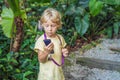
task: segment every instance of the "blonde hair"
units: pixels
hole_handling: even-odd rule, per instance
[[[61,17],[60,13],[56,10],[52,8],[49,8],[45,10],[42,15],[40,20],[41,24],[42,24],[48,21],[49,20],[50,20],[54,23],[56,23],[58,27],[61,27],[62,25]]]

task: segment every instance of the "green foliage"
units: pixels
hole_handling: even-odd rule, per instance
[[[90,43],[83,46],[79,49],[81,55],[85,53],[84,52],[88,51],[89,50],[94,47],[95,47],[101,43],[101,40],[97,39],[99,40],[93,41]]]
[[[2,27],[0,25],[0,35],[1,33],[0,38],[0,55],[3,53],[5,53],[9,51],[10,39],[9,39],[3,35]]]
[[[75,25],[76,31],[81,35],[79,36],[83,36],[86,32],[89,26],[89,15],[87,13],[83,18],[77,17],[79,16],[75,17]]]
[[[14,1],[10,0],[7,0],[9,4],[10,8],[8,8],[4,7],[2,10],[2,14],[1,15],[2,19],[1,24],[3,28],[4,34],[9,38],[15,37],[14,36],[13,32],[14,34],[16,31],[15,32],[16,28],[16,27],[14,23],[14,18],[17,16],[21,16],[24,21],[24,23],[27,18],[25,10],[20,10],[19,1],[20,0],[12,0]]]
[[[112,29],[113,31],[112,27],[110,27],[106,29],[107,37],[110,38],[112,37]]]
[[[38,64],[35,64],[38,62],[36,56],[32,56],[32,58],[29,58],[31,57],[27,54],[22,55],[24,54],[22,53],[14,53],[10,52],[3,56],[0,55],[0,65],[1,63],[0,68],[1,68],[0,70],[2,73],[0,75],[1,77],[0,78],[7,79],[22,80],[36,80],[37,78],[38,68]]]
[[[107,28],[106,29],[105,33],[106,33],[108,38],[112,38],[118,35],[119,33],[120,26],[120,22],[116,22],[113,24],[114,25]]]
[[[101,35],[105,33],[105,35],[109,38],[113,38],[113,37],[118,35],[120,30],[119,31],[119,27],[118,26],[114,27],[116,22],[118,22],[120,19],[120,13],[119,15],[120,9],[118,9],[120,6],[118,5],[113,5],[117,2],[115,1],[116,2],[113,1],[111,5],[105,0],[100,2],[104,3],[104,5],[102,5],[102,11],[101,8],[99,14],[95,15],[97,16],[91,16],[90,19],[91,20],[90,23],[91,23],[89,28],[87,34],[88,35],[92,37],[95,35]],[[91,0],[91,3],[90,1],[89,6],[90,8],[90,3],[92,5],[94,5],[94,4],[92,4],[93,2],[92,3],[93,0]],[[95,3],[95,0],[94,1],[94,3]],[[109,1],[111,0],[107,0]],[[91,6],[91,8],[93,7]]]
[[[120,0],[104,0],[105,3],[113,5],[120,5]]]
[[[116,22],[113,24],[114,30],[114,34],[117,35],[119,34],[120,22]]]
[[[74,45],[75,41],[78,37],[83,37],[87,30],[88,30],[89,24],[89,13],[87,13],[85,8],[87,7],[81,7],[81,4],[79,4],[80,2],[78,4],[78,1],[74,1],[76,0],[68,2],[66,1],[67,2],[62,2],[62,3],[61,5],[59,1],[57,5],[60,5],[56,8],[62,13],[63,25],[62,30],[61,30],[63,35],[65,35],[65,39],[69,45]],[[73,35],[72,38],[71,37],[70,39],[71,35]]]
[[[81,38],[81,37],[87,40],[95,38],[95,36],[103,35],[103,33],[109,37],[110,38],[115,35],[118,35],[120,32],[120,11],[119,0],[98,0],[90,0],[90,3],[89,0],[69,0],[71,1],[65,0],[51,0],[53,1],[47,0],[19,0],[20,2],[19,4],[15,0],[13,3],[16,5],[10,5],[12,6],[13,13],[10,9],[6,9],[9,11],[7,11],[3,9],[2,15],[1,13],[3,23],[4,21],[5,28],[4,26],[6,32],[4,32],[4,33],[9,36],[4,36],[2,30],[3,26],[2,24],[2,28],[0,25],[0,35],[1,33],[0,40],[0,79],[9,80],[7,79],[14,80],[36,80],[37,78],[37,74],[39,70],[38,68],[39,66],[37,58],[37,55],[33,50],[36,39],[37,36],[42,34],[43,32],[38,30],[38,21],[43,11],[48,7],[52,7],[58,10],[62,15],[62,19],[63,25],[61,29],[57,32],[63,35],[66,41],[69,45],[74,46],[76,39]],[[10,37],[11,29],[13,29],[13,27],[7,27],[9,26],[13,26],[13,20],[11,17],[17,16],[16,15],[24,16],[23,17],[25,23],[24,28],[24,37],[23,41],[21,45],[20,52],[16,53],[10,52],[10,44],[12,41],[8,37]],[[91,42],[91,46],[95,46],[95,43]],[[85,47],[85,50],[91,48],[89,47]],[[15,12],[17,7],[19,11]],[[20,9],[19,9],[19,5],[20,3]],[[12,1],[10,0],[12,4]],[[20,12],[20,14],[17,13]]]
[[[90,13],[94,16],[98,15],[102,9],[103,5],[103,2],[95,0],[90,0],[89,5]]]
[[[15,16],[17,16],[21,14],[20,11],[19,0],[8,0],[6,1],[10,4],[9,5],[13,12]]]
[[[22,20],[23,18],[24,23],[27,23],[27,15],[25,10],[20,10],[21,16]]]
[[[0,73],[1,71],[0,75],[0,79],[6,80],[10,79],[15,80],[35,80],[37,79],[37,75],[39,70],[38,69],[39,65],[38,64],[37,55],[33,50],[34,45],[35,41],[35,37],[36,37],[34,34],[28,31],[26,31],[28,29],[25,29],[25,32],[27,34],[25,38],[24,37],[24,41],[19,53],[17,53],[9,52],[10,39],[9,39],[3,35],[0,36],[0,42],[1,40],[0,45]],[[0,34],[2,34],[2,31],[0,26]],[[31,35],[32,34],[32,37]]]
[[[108,23],[110,23],[105,26],[107,26],[104,31],[108,38],[114,38],[114,37],[119,35],[120,29],[119,30],[120,25],[120,21],[119,23],[120,17],[120,13],[119,15],[120,9],[119,10],[120,6],[119,2],[118,1],[118,5],[116,5],[116,0],[114,1],[113,2],[110,6],[109,2],[106,2],[106,7],[104,8],[107,8],[103,11],[107,13],[105,14],[109,14],[108,17],[109,15],[108,20],[109,20]],[[112,6],[111,7],[111,5],[112,5]]]
[[[13,12],[12,12],[11,8],[7,9],[9,8],[4,8],[1,15],[2,19],[1,23],[2,27],[3,30],[5,35],[10,38],[12,37],[13,33],[12,32],[16,29],[13,28],[14,16]]]

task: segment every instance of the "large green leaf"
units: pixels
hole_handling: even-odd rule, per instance
[[[80,33],[81,29],[82,26],[81,21],[79,17],[75,17],[75,27],[77,32]]]
[[[106,4],[115,5],[120,5],[120,0],[104,0],[104,1]]]
[[[75,12],[76,11],[75,6],[74,4],[70,4],[65,13],[65,15],[73,15]]]
[[[94,0],[90,0],[89,5],[90,13],[94,16],[95,16],[101,12],[99,11],[101,11],[103,6],[103,2]]]
[[[118,35],[119,31],[120,24],[119,26],[120,22],[116,22],[115,24],[114,22],[113,28],[114,26],[114,31],[115,35]]]
[[[75,13],[79,15],[84,15],[85,11],[85,9],[81,7],[77,7]]]
[[[9,8],[4,8],[1,15],[2,19],[1,23],[4,34],[9,38],[13,37],[12,36],[12,28],[14,19],[14,15],[11,9],[10,8],[8,9]]]
[[[112,36],[112,27],[110,27],[106,29],[106,31],[108,38],[111,38]]]
[[[21,15],[20,11],[19,0],[7,0],[9,4],[9,5],[13,12],[15,16]]]
[[[76,30],[78,32],[80,36],[83,36],[86,32],[88,30],[89,24],[89,15],[87,13],[83,18],[77,17],[79,16],[75,17],[75,23],[74,21]]]
[[[96,2],[96,0],[90,0],[89,5],[89,9],[91,10],[95,4]]]
[[[22,10],[20,11],[21,13],[21,17],[24,21],[24,23],[27,23],[27,15],[25,11],[26,10]]]
[[[26,71],[23,76],[24,78],[29,75],[33,73],[32,71]]]

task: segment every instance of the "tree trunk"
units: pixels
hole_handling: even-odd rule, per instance
[[[15,21],[16,29],[16,36],[15,36],[13,45],[12,50],[14,52],[18,52],[20,48],[23,36],[23,27],[24,23],[21,17],[15,17]]]

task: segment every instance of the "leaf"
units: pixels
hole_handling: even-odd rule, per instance
[[[22,72],[21,71],[21,70],[17,68],[14,70],[18,73]]]
[[[23,68],[27,66],[31,60],[32,59],[25,59],[22,63],[21,67]]]
[[[9,5],[13,12],[15,16],[16,16],[20,15],[20,11],[19,0],[8,0],[6,1],[10,4]]]
[[[7,60],[9,61],[13,60],[12,59],[13,54],[9,53],[7,55]]]
[[[108,27],[110,28],[107,28],[106,32],[107,30],[107,33],[108,38],[110,38],[112,37],[112,27]]]
[[[18,65],[18,63],[16,59],[12,58],[11,60],[12,64],[17,65]]]
[[[24,23],[27,23],[27,16],[25,10],[21,10],[21,16],[24,21]]]
[[[84,15],[85,10],[81,7],[77,7],[75,13],[77,14]]]
[[[97,0],[90,0],[89,5],[89,9],[92,10],[94,5],[95,5],[96,1]]]
[[[1,64],[0,64],[0,68],[3,69],[1,68],[5,66]]]
[[[87,13],[83,18],[77,17],[79,16],[75,17],[75,22],[74,20],[76,31],[80,34],[78,35],[83,36],[86,32],[89,26],[89,15]]]
[[[23,77],[23,73],[18,73],[20,74],[16,74],[12,75],[17,79],[20,80],[24,80],[22,79]]]
[[[86,8],[88,7],[89,0],[78,0],[80,1],[79,4],[81,7]]]
[[[75,10],[75,5],[73,4],[71,4],[67,9],[65,13],[65,15],[71,15],[75,13],[76,9]]]
[[[117,23],[114,23],[113,28],[114,26],[114,31],[115,35],[118,35],[119,31],[119,25],[120,23],[119,22],[115,22]]]
[[[76,38],[77,40],[78,34],[75,30],[74,33],[72,37],[71,38],[70,44],[76,43],[75,42]]]
[[[120,5],[120,0],[104,0],[104,1],[106,4],[115,5]]]
[[[7,36],[9,38],[13,37],[12,36],[12,28],[14,19],[14,15],[10,7],[8,10],[8,8],[4,8],[1,15],[2,16],[2,20],[1,23],[3,31],[6,37]]]
[[[75,27],[77,32],[80,33],[82,24],[81,25],[81,21],[79,17],[75,17],[75,21],[74,24],[75,22]]]
[[[82,22],[83,23],[82,25],[83,27],[81,32],[83,36],[88,29],[89,25],[89,15],[88,14],[84,16]]]
[[[23,76],[24,78],[29,75],[33,73],[32,71],[28,71],[26,72],[25,72]]]
[[[30,79],[24,78],[22,79],[24,80],[28,80]]]
[[[1,62],[5,61],[6,63],[8,61],[7,58],[3,58],[1,59],[0,60]]]
[[[58,0],[51,0],[51,3],[53,4]]]
[[[98,15],[102,9],[103,5],[103,2],[94,0],[90,0],[89,5],[90,13],[94,16]]]
[[[2,49],[0,49],[0,56],[2,53]]]

